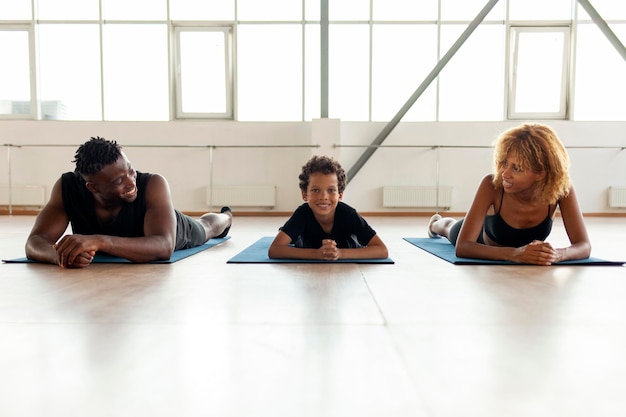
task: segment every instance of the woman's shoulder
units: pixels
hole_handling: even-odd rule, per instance
[[[500,188],[498,187],[494,184],[494,178],[493,174],[486,174],[481,180],[479,184],[479,191],[483,192],[484,193],[489,193],[495,195]]]
[[[494,184],[494,179],[493,174],[486,174],[482,179],[480,183],[476,192],[474,202],[480,202],[486,206],[484,207],[488,207],[493,205],[497,212],[498,207],[495,207],[499,204],[502,191],[502,189],[498,187]]]
[[[481,181],[481,184],[488,184],[492,186],[493,188],[494,184],[494,175],[491,173],[484,175]]]

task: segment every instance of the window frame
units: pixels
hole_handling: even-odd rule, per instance
[[[232,49],[234,28],[230,25],[222,26],[193,24],[195,25],[173,25],[174,53],[174,58],[173,62],[174,68],[174,99],[175,119],[227,119],[232,120],[234,117],[234,91],[233,47]],[[225,87],[226,112],[185,112],[182,107],[183,97],[181,73],[181,53],[180,37],[182,32],[220,32],[224,34],[225,76]]]
[[[507,65],[509,69],[507,78],[508,88],[508,96],[506,106],[506,110],[507,120],[527,120],[531,119],[560,120],[567,120],[569,113],[568,107],[569,103],[569,81],[571,46],[571,26],[562,24],[548,25],[535,25],[513,24],[508,27],[509,45],[510,51]],[[519,33],[534,33],[541,32],[545,33],[558,32],[563,33],[563,55],[561,65],[561,83],[560,81],[561,93],[559,99],[559,110],[555,112],[526,112],[516,111],[515,107],[517,88],[517,76]]]

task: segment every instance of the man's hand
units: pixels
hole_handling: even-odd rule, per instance
[[[93,257],[99,248],[99,235],[66,235],[53,246],[57,254],[57,264],[62,267],[73,268],[80,268],[88,266],[93,261]]]

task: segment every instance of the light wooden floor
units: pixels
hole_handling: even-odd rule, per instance
[[[405,242],[403,236],[426,236],[427,217],[369,217],[369,221],[389,247],[395,265],[315,264],[226,265],[227,260],[262,236],[273,236],[285,218],[236,217],[229,242],[171,265],[95,264],[84,270],[62,270],[53,265],[0,264],[0,415],[15,417],[86,416],[90,417],[147,416],[393,417],[626,417],[626,267],[453,266]],[[626,218],[588,218],[594,257],[616,260],[626,260]],[[33,222],[33,216],[0,216],[0,255],[3,259],[23,256],[23,244]],[[558,218],[551,241],[559,243],[565,237]]]

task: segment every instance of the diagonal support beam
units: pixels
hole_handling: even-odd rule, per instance
[[[423,93],[468,38],[483,20],[499,0],[490,0],[478,14],[447,52],[435,66],[417,89],[388,124],[381,131],[371,145],[355,163],[350,169],[347,174],[348,182],[351,181],[383,142],[411,107]]]
[[[585,10],[589,14],[593,21],[599,28],[615,48],[626,62],[626,49],[619,39],[604,20],[590,3],[588,0],[578,0],[578,2]]]

